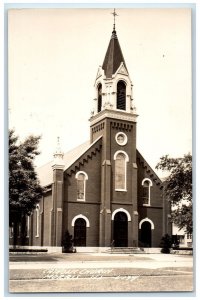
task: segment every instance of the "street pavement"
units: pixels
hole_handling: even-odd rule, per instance
[[[156,254],[118,254],[88,253],[58,254],[12,254],[11,253],[9,267],[10,272],[9,289],[10,293],[18,293],[69,292],[138,292],[189,292],[193,291],[193,259],[192,255]]]

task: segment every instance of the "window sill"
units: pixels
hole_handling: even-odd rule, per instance
[[[85,199],[77,199],[77,201],[85,202]]]
[[[39,235],[34,236],[37,238],[39,238]]]
[[[116,192],[127,192],[127,189],[115,189]]]
[[[150,204],[143,204],[143,206],[147,206],[150,207]]]

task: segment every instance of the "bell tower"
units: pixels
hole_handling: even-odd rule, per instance
[[[102,66],[99,66],[96,77],[94,85],[94,92],[95,96],[92,114],[90,121],[91,121],[91,129],[92,129],[94,124],[96,123],[106,115],[115,113],[115,117],[118,119],[122,119],[126,114],[126,118],[132,120],[136,123],[136,116],[137,118],[136,110],[133,99],[132,92],[133,85],[131,81],[125,61],[122,52],[117,35],[115,28],[115,15],[116,17],[115,9],[113,13],[114,17],[114,22],[112,34],[104,60]],[[98,137],[98,134],[94,134],[94,130],[91,131],[91,143]]]
[[[137,116],[132,95],[132,84],[126,64],[120,46],[115,28],[115,18],[116,14],[114,9],[114,24],[112,34],[102,66],[99,67],[95,81],[94,88],[95,96],[94,103],[94,107],[90,121],[90,138],[92,144],[98,137],[102,136],[102,160],[101,183],[101,198],[100,219],[99,246],[109,246],[114,239],[118,246],[130,246],[137,245],[138,237],[138,223],[137,200],[137,176],[136,153],[136,122]],[[120,237],[117,232],[121,225],[115,225],[123,219],[126,222],[125,231]]]

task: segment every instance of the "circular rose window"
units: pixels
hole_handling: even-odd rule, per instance
[[[128,139],[127,138],[126,134],[122,133],[124,132],[120,132],[116,134],[115,138],[117,143],[122,146],[126,144]]]

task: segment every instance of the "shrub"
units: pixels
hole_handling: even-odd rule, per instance
[[[162,247],[161,252],[162,253],[170,253],[170,249],[172,245],[172,238],[167,234],[165,234],[162,238],[161,240],[160,247]]]
[[[64,234],[63,240],[62,241],[62,245],[63,249],[62,251],[63,253],[67,253],[76,252],[74,248],[73,247],[73,239],[71,234],[70,236],[68,229]]]

